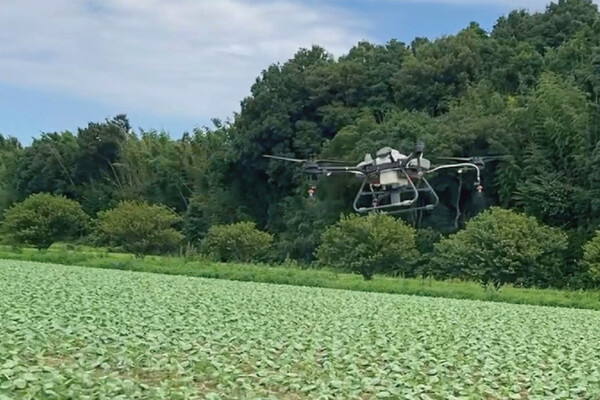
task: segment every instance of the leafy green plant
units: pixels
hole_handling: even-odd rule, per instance
[[[599,371],[600,353],[594,349],[600,339],[600,313],[596,311],[453,300],[254,283],[0,260],[0,304],[7,305],[0,315],[0,398],[21,399],[142,399],[233,399],[237,398],[346,399],[600,399]],[[126,268],[146,261],[125,259],[118,267]]]
[[[83,233],[88,225],[89,218],[78,203],[63,196],[42,193],[32,195],[20,203],[15,204],[5,212],[5,216],[2,226],[2,231],[6,236],[7,240],[17,244],[28,244],[40,249],[47,248],[57,241],[72,239]]]
[[[431,261],[429,273],[438,278],[465,278],[478,280],[484,285],[492,284],[496,288],[508,283],[526,287],[537,286],[544,287],[552,285],[554,279],[560,278],[565,264],[565,253],[568,247],[568,239],[566,234],[560,230],[542,225],[533,217],[500,208],[494,207],[480,214],[468,222],[463,230],[444,239],[435,245],[435,251]]]
[[[237,261],[242,262],[259,261],[267,257],[273,238],[270,234],[258,230],[254,222],[241,222],[227,225],[214,225],[210,227],[205,237],[202,241],[202,251],[206,254],[220,261]]]
[[[164,205],[151,205],[145,202],[133,201],[126,201],[118,204],[115,208],[99,213],[95,231],[96,238],[100,243],[104,243],[114,247],[122,248],[125,252],[130,252],[136,255],[172,253],[178,249],[183,239],[183,235],[173,228],[181,219]]]
[[[371,214],[365,217],[354,214],[347,216],[342,216],[340,220],[325,231],[321,238],[321,243],[317,249],[317,258],[320,264],[361,274],[367,280],[372,279],[373,275],[377,272],[410,275],[418,254],[416,247],[415,230],[401,221],[387,215]]]

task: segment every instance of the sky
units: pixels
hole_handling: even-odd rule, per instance
[[[546,0],[195,0],[0,0],[0,133],[17,137],[26,146],[43,132],[71,130],[123,113],[127,114],[134,129],[165,129],[175,138],[200,126],[211,126],[211,118],[231,119],[260,73],[271,64],[286,62],[300,48],[318,44],[336,56],[344,55],[360,39],[382,44],[394,38],[407,43],[416,37],[434,38],[455,33],[474,20],[489,31],[498,18],[516,8],[544,11]]]

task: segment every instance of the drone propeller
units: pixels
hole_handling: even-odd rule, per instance
[[[291,158],[279,156],[269,155],[263,155],[263,157],[268,158],[280,160],[293,162],[300,163],[304,163],[308,161],[309,160]]]
[[[472,162],[474,163],[481,162],[493,161],[507,159],[511,156],[505,156],[499,155],[497,156],[491,156],[469,157],[437,157],[438,159],[443,160],[462,162]]]
[[[338,160],[324,159],[312,160],[291,158],[287,157],[270,155],[263,155],[263,157],[268,158],[280,160],[293,162],[300,163],[314,163],[316,164],[321,163],[344,164],[348,164],[348,161]]]

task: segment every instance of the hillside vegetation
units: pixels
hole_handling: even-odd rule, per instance
[[[584,245],[594,238],[600,219],[600,12],[590,0],[560,0],[539,14],[518,10],[499,18],[490,33],[473,23],[455,34],[431,40],[416,37],[410,44],[392,40],[383,44],[360,42],[338,59],[319,46],[300,50],[286,63],[268,66],[251,86],[251,94],[241,101],[241,110],[229,121],[214,121],[214,127],[199,128],[175,140],[166,132],[133,130],[125,114],[102,122],[92,122],[74,132],[45,132],[25,148],[11,136],[0,136],[0,209],[4,210],[36,193],[51,193],[78,202],[93,223],[75,239],[143,253],[207,248],[205,239],[212,226],[246,222],[270,236],[251,235],[269,246],[268,253],[254,256],[274,263],[292,259],[304,263],[315,263],[322,234],[349,212],[357,187],[356,179],[332,178],[318,180],[316,200],[306,198],[307,185],[297,166],[263,158],[263,153],[304,158],[314,155],[356,162],[386,145],[409,153],[416,140],[424,140],[429,157],[508,154],[507,159],[487,165],[483,173],[484,196],[474,196],[473,176],[444,173],[431,182],[442,199],[437,210],[405,216],[403,223],[414,229],[414,240],[420,254],[410,267],[403,261],[402,273],[474,279],[484,282],[576,288],[599,285],[594,245],[585,247],[591,253],[584,257]],[[450,242],[437,242],[469,225],[470,220],[492,205],[536,219],[536,238],[557,238],[556,246],[537,247],[532,239],[523,258],[504,248],[483,248],[482,254],[504,257],[503,266],[492,270],[481,262],[474,273],[450,256],[439,266]],[[131,241],[102,222],[111,220],[109,210],[129,204],[158,205],[163,215],[160,231],[149,227],[148,236]],[[499,237],[513,237],[500,228],[505,221],[526,221],[496,212],[487,221]],[[223,260],[247,255],[223,255],[221,243],[210,246]],[[15,239],[11,228],[4,229],[5,238]],[[529,274],[533,262],[544,266]],[[399,272],[395,264],[381,273]],[[515,241],[526,231],[518,227]],[[159,237],[166,246],[153,245]],[[236,237],[222,232],[221,238]],[[475,237],[467,234],[450,238]]]

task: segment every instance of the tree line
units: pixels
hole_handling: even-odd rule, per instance
[[[484,209],[495,206],[526,214],[566,235],[569,259],[582,259],[584,246],[598,230],[600,203],[600,13],[591,0],[561,0],[534,14],[519,9],[499,18],[490,33],[473,23],[455,34],[432,40],[416,37],[410,44],[392,40],[384,44],[359,42],[338,60],[319,46],[299,50],[291,60],[267,67],[251,86],[251,94],[241,102],[241,110],[229,121],[214,120],[212,127],[199,128],[175,140],[166,132],[133,130],[125,114],[100,122],[93,122],[74,131],[44,133],[25,148],[13,137],[0,136],[0,209],[5,209],[35,193],[51,193],[75,200],[92,219],[128,199],[166,206],[181,217],[180,230],[189,244],[201,243],[211,226],[249,221],[273,236],[278,258],[312,262],[324,231],[349,212],[358,185],[354,179],[336,178],[318,179],[316,200],[306,199],[307,184],[297,166],[263,158],[263,153],[302,158],[314,156],[357,162],[386,145],[408,152],[417,140],[426,142],[426,157],[508,155],[504,160],[486,165],[483,175],[484,197],[474,196],[470,178],[447,172],[432,181],[434,189],[440,194],[441,204],[435,211],[403,217],[430,249],[442,237],[456,232]]]

